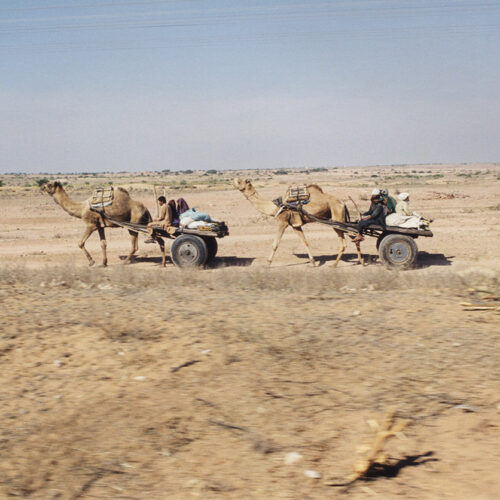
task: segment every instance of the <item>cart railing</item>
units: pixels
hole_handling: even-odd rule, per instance
[[[160,236],[168,238],[174,238],[183,234],[191,234],[201,236],[207,236],[221,238],[228,235],[229,231],[225,222],[213,222],[217,225],[216,229],[193,229],[181,227],[176,227],[174,233],[170,234],[160,226],[154,228],[155,233]],[[149,233],[147,225],[119,221],[110,217],[103,211],[94,210],[98,213],[105,219],[111,223],[130,230],[147,234]]]
[[[415,237],[432,237],[433,235],[432,231],[412,228],[406,228],[398,226],[391,226],[371,225],[364,229],[365,234],[375,237],[379,237],[383,234],[406,234]],[[357,222],[340,222],[329,219],[325,219],[317,217],[309,213],[302,207],[297,207],[293,205],[285,205],[287,209],[297,211],[312,221],[325,224],[348,233],[357,234],[359,233]]]

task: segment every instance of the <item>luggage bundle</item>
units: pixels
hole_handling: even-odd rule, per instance
[[[297,186],[289,186],[286,194],[285,201],[288,204],[301,203],[305,204],[309,201],[310,195],[306,185],[301,185]]]
[[[97,188],[94,192],[89,202],[91,209],[97,210],[101,210],[105,207],[112,205],[114,198],[114,188],[111,186],[104,188]]]

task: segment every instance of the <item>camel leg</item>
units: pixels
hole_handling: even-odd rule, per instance
[[[129,233],[131,237],[131,249],[130,253],[127,257],[124,262],[124,264],[129,264],[131,260],[131,259],[137,251],[138,249],[138,233],[134,231],[129,230]]]
[[[156,240],[158,243],[160,247],[162,258],[162,267],[166,267],[166,249],[165,244],[163,239],[159,237],[157,237]]]
[[[333,266],[336,267],[342,256],[346,248],[346,244],[344,234],[343,232],[336,229],[334,229],[338,236],[339,244],[339,249],[336,260],[334,261]]]
[[[364,265],[364,260],[361,253],[360,248],[360,242],[359,241],[355,242],[355,244],[358,258],[358,262],[362,265]]]
[[[98,230],[99,235],[101,244],[101,248],[103,257],[103,259],[102,263],[100,267],[106,267],[107,265],[107,243],[105,237],[105,232],[104,227],[99,227]]]
[[[97,229],[95,226],[88,225],[78,245],[81,250],[83,251],[89,262],[89,266],[94,266],[95,262],[88,251],[87,251],[85,247],[85,243],[93,232]]]
[[[316,262],[312,254],[312,251],[307,240],[306,240],[305,236],[301,227],[293,227],[292,225],[292,228],[299,238],[304,244],[307,250],[311,264],[314,266],[316,265]]]
[[[272,262],[274,256],[278,247],[284,232],[288,226],[288,222],[281,222],[278,227],[278,230],[274,241],[273,242],[272,247],[272,251],[268,259],[268,265],[270,266]]]

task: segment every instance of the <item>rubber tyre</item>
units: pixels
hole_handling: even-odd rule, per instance
[[[207,257],[206,263],[212,262],[214,259],[217,253],[218,249],[218,243],[215,237],[211,236],[208,236],[203,238],[207,247],[208,254]]]
[[[379,256],[381,261],[386,267],[400,269],[409,269],[413,267],[416,261],[418,250],[414,238],[405,235],[395,234],[389,234],[384,237],[380,243],[379,250]]]
[[[377,239],[376,244],[376,248],[378,252],[380,245],[382,241],[387,235],[387,233],[382,233]]]
[[[201,267],[207,262],[208,252],[207,246],[203,238],[193,235],[181,235],[174,240],[171,246],[170,254],[173,262],[178,268],[192,268]]]

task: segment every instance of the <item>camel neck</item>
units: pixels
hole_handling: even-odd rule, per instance
[[[254,205],[256,209],[269,216],[273,216],[278,212],[278,208],[272,201],[262,198],[257,192],[253,186],[252,186],[243,192],[245,197]]]
[[[78,218],[82,218],[84,203],[80,202],[76,202],[70,198],[62,187],[60,187],[54,192],[53,197],[54,201],[58,204],[70,215]]]

